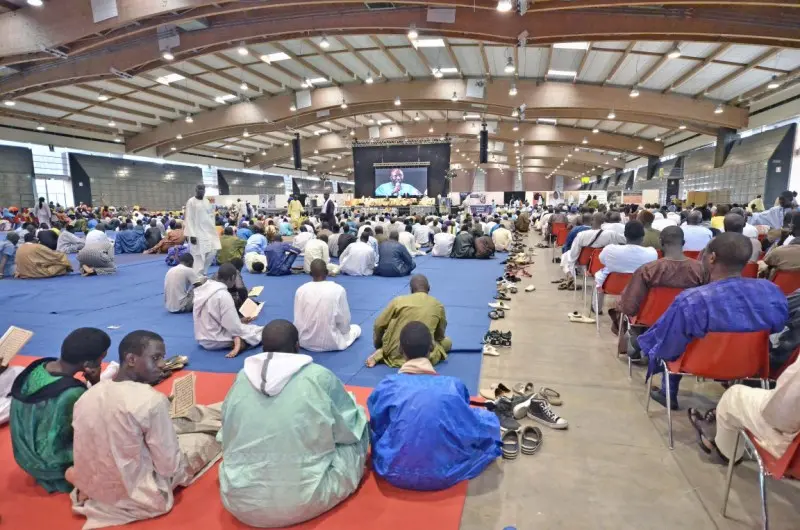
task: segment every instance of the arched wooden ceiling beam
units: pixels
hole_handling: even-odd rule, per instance
[[[498,114],[511,117],[513,108],[527,104],[526,118],[545,117],[558,112],[573,113],[580,108],[580,115],[588,119],[604,119],[610,110],[615,110],[617,121],[625,121],[629,111],[632,119],[648,123],[648,119],[671,121],[673,125],[682,123],[707,135],[716,127],[743,128],[748,124],[747,110],[736,107],[726,107],[722,113],[715,113],[716,106],[712,101],[697,100],[684,96],[645,91],[637,98],[630,98],[627,89],[551,82],[539,83],[518,81],[518,97],[508,97],[509,80],[500,80],[487,85],[483,99],[471,98],[451,101],[453,91],[463,94],[463,81],[435,81],[395,82],[370,85],[354,85],[318,89],[311,91],[311,106],[292,113],[293,96],[285,95],[228,105],[195,115],[191,125],[179,120],[138,134],[127,143],[128,151],[138,151],[155,146],[166,152],[172,147],[181,150],[224,138],[243,134],[245,128],[251,134],[305,127],[348,116],[384,111],[435,109],[461,112]],[[575,129],[582,136],[586,134],[585,130]],[[347,108],[340,108],[343,101],[347,102]],[[394,105],[398,96],[401,106]],[[175,140],[180,133],[182,140]]]
[[[548,44],[567,41],[641,40],[718,41],[793,47],[800,47],[800,35],[793,24],[786,24],[786,9],[764,8],[750,19],[735,20],[715,14],[704,18],[702,8],[689,13],[668,15],[639,10],[613,15],[602,10],[542,12],[533,17],[522,17],[492,10],[457,7],[455,24],[427,23],[425,6],[402,7],[390,13],[371,11],[358,3],[298,8],[277,8],[258,19],[247,18],[247,13],[228,15],[242,18],[241,22],[213,25],[207,29],[181,33],[181,45],[171,51],[177,59],[183,60],[226,49],[242,41],[250,44],[330,34],[392,34],[405,33],[410,24],[415,23],[420,33],[516,45],[519,33],[528,31],[528,44]],[[140,37],[91,50],[78,55],[25,69],[21,73],[0,79],[0,94],[19,94],[73,83],[112,77],[111,68],[137,76],[164,64],[159,52],[156,37],[154,33],[151,38]],[[0,38],[9,35],[4,30],[0,23]]]
[[[217,19],[223,15],[238,14],[250,16],[261,10],[273,10],[297,6],[296,0],[273,0],[268,3],[240,2],[233,0],[183,0],[166,2],[162,0],[137,0],[118,3],[118,16],[95,23],[90,3],[51,2],[44,8],[28,7],[0,15],[0,49],[7,55],[28,56],[27,60],[36,59],[43,47],[52,48],[70,45],[71,51],[84,51],[102,43],[111,43],[143,34],[166,24],[177,24],[205,18]],[[558,11],[596,10],[632,7],[711,8],[721,6],[727,9],[758,8],[762,14],[765,8],[797,8],[800,4],[791,0],[574,0],[569,2],[536,2],[528,7],[528,14]],[[437,0],[433,2],[418,1],[413,3],[436,7],[457,7],[485,10],[495,10],[497,4],[492,0]],[[305,0],[303,7],[351,4],[361,4],[361,0]],[[405,5],[402,1],[395,5]]]

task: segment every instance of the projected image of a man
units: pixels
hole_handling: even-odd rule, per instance
[[[416,195],[422,195],[422,192],[412,185],[403,182],[405,176],[401,168],[393,168],[390,173],[390,182],[383,183],[376,188],[375,196],[383,196],[388,197],[393,196]]]

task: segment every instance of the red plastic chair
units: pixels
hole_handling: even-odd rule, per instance
[[[785,271],[777,270],[775,273],[771,281],[777,285],[782,290],[784,294],[788,296],[800,287],[800,271]]]
[[[602,286],[597,291],[607,295],[619,296],[623,293],[633,275],[632,273],[623,273],[611,272],[604,281]],[[599,300],[597,296],[593,296],[593,300],[595,303],[595,317],[598,334],[600,330],[599,323]],[[598,263],[601,260],[597,259]]]
[[[584,292],[582,309],[586,307],[586,303],[587,275],[588,267],[595,253],[599,256],[599,252],[594,252],[602,249],[597,249],[589,247],[582,248],[576,263],[574,271],[573,280],[575,283],[577,280],[577,270],[579,267],[583,269],[583,288]],[[573,303],[576,303],[577,291],[573,290]]]
[[[741,440],[752,449],[758,463],[762,518],[762,529],[767,530],[769,526],[766,491],[766,479],[769,475],[778,480],[785,478],[800,479],[800,435],[796,436],[786,451],[780,458],[776,458],[770,453],[761,447],[753,434],[746,430],[740,430],[738,434],[734,449],[734,455],[738,452],[739,444]],[[728,467],[725,492],[722,509],[722,517],[727,517],[726,512],[735,464],[735,458],[730,458]]]
[[[688,258],[697,260],[700,254],[700,251],[683,251],[683,254]]]
[[[564,246],[570,231],[565,227],[557,232],[556,239],[556,244],[559,248]]]
[[[550,230],[550,238],[547,240],[552,244],[551,253],[551,262],[555,262],[555,250],[557,246],[560,247],[566,242],[566,238],[568,234],[567,227],[567,223],[551,223]],[[562,233],[564,233],[563,238],[563,242],[559,244],[558,242],[560,238]],[[556,237],[554,242],[553,237]]]
[[[755,262],[748,262],[742,271],[742,277],[749,278],[757,278],[758,272],[758,264]]]
[[[666,311],[675,299],[684,289],[680,288],[660,287],[654,287],[649,289],[646,297],[641,305],[637,314],[631,318],[627,318],[629,326],[651,327]],[[632,377],[632,363],[630,357],[628,357],[629,378]],[[622,330],[622,326],[620,322],[620,330]]]
[[[763,386],[767,383],[769,376],[769,330],[752,332],[711,332],[704,337],[691,342],[684,353],[676,361],[666,362],[661,360],[664,370],[664,381],[667,403],[669,449],[673,449],[673,436],[671,416],[671,400],[669,375],[691,375],[711,379],[728,381],[753,378],[761,379]],[[649,385],[647,385],[646,410],[649,409],[650,396]]]

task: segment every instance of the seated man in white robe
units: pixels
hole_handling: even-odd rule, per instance
[[[76,253],[83,249],[85,245],[85,241],[82,239],[74,235],[74,225],[66,225],[61,231],[58,237],[56,251],[67,254]]]
[[[195,338],[201,347],[208,350],[231,349],[226,358],[233,358],[246,349],[259,344],[262,326],[249,324],[253,319],[240,317],[229,290],[235,286],[238,272],[233,264],[227,263],[220,266],[215,280],[209,280],[195,289],[193,313]]]
[[[223,429],[221,435],[224,459],[219,469],[220,494],[224,508],[245,525],[262,528],[288,527],[314,518],[334,508],[355,492],[364,475],[369,439],[369,427],[364,409],[358,405],[337,377],[329,370],[313,362],[311,356],[299,354],[298,330],[287,320],[274,320],[264,328],[262,345],[265,352],[247,358],[223,404]],[[207,526],[201,523],[198,530]]]
[[[304,224],[299,227],[300,232],[293,239],[292,245],[301,251],[301,255],[303,255],[304,249],[306,244],[311,240],[315,238],[313,227]]]
[[[311,274],[311,263],[316,260],[321,260],[326,264],[328,273],[332,275],[338,274],[340,266],[330,263],[330,256],[328,242],[328,236],[325,234],[321,234],[315,239],[309,240],[305,245],[303,266],[305,273]]]
[[[174,507],[174,488],[189,485],[212,465],[221,455],[221,446],[215,439],[221,425],[221,404],[206,406],[195,405],[180,417],[172,418],[169,398],[150,386],[164,376],[166,351],[163,338],[153,332],[138,330],[125,336],[119,344],[119,368],[115,376],[93,385],[75,404],[72,423],[74,430],[74,466],[66,471],[66,479],[76,487],[71,494],[73,511],[88,518],[84,528],[91,529],[121,525],[166,514]]]
[[[164,297],[166,309],[171,313],[176,313],[191,312],[194,298],[194,285],[201,279],[193,269],[194,259],[191,254],[185,253],[179,257],[179,264],[169,269],[165,277],[164,286]]]
[[[412,232],[412,227],[409,223],[409,225],[405,225],[403,231],[398,231],[399,242],[404,245],[411,255],[412,257],[415,256],[425,255],[425,252],[419,251],[419,246],[416,242],[416,240]]]
[[[340,258],[340,273],[355,276],[369,276],[373,275],[376,260],[373,248],[369,243],[370,236],[370,232],[365,231],[359,240],[347,246]]]
[[[440,232],[434,236],[434,242],[431,254],[434,257],[450,257],[456,236],[447,232]]]
[[[352,323],[345,289],[341,285],[327,280],[327,268],[324,260],[316,259],[309,265],[313,281],[302,285],[296,292],[294,302],[294,325],[298,328],[300,347],[316,352],[345,350],[361,335],[361,327]]]
[[[495,246],[496,251],[502,252],[508,250],[511,244],[512,240],[512,235],[510,231],[501,225],[497,228],[490,234],[492,239]]]

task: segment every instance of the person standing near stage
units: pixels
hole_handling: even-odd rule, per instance
[[[197,273],[207,277],[208,270],[216,253],[221,247],[214,221],[213,209],[210,202],[205,197],[205,185],[201,183],[196,186],[195,197],[190,198],[185,207],[185,236],[190,240],[190,252],[194,259],[193,269]]]
[[[333,199],[331,198],[329,193],[324,193],[323,196],[325,200],[322,206],[320,214],[320,219],[323,223],[327,222],[329,226],[333,226],[336,222],[335,216],[337,207]]]

